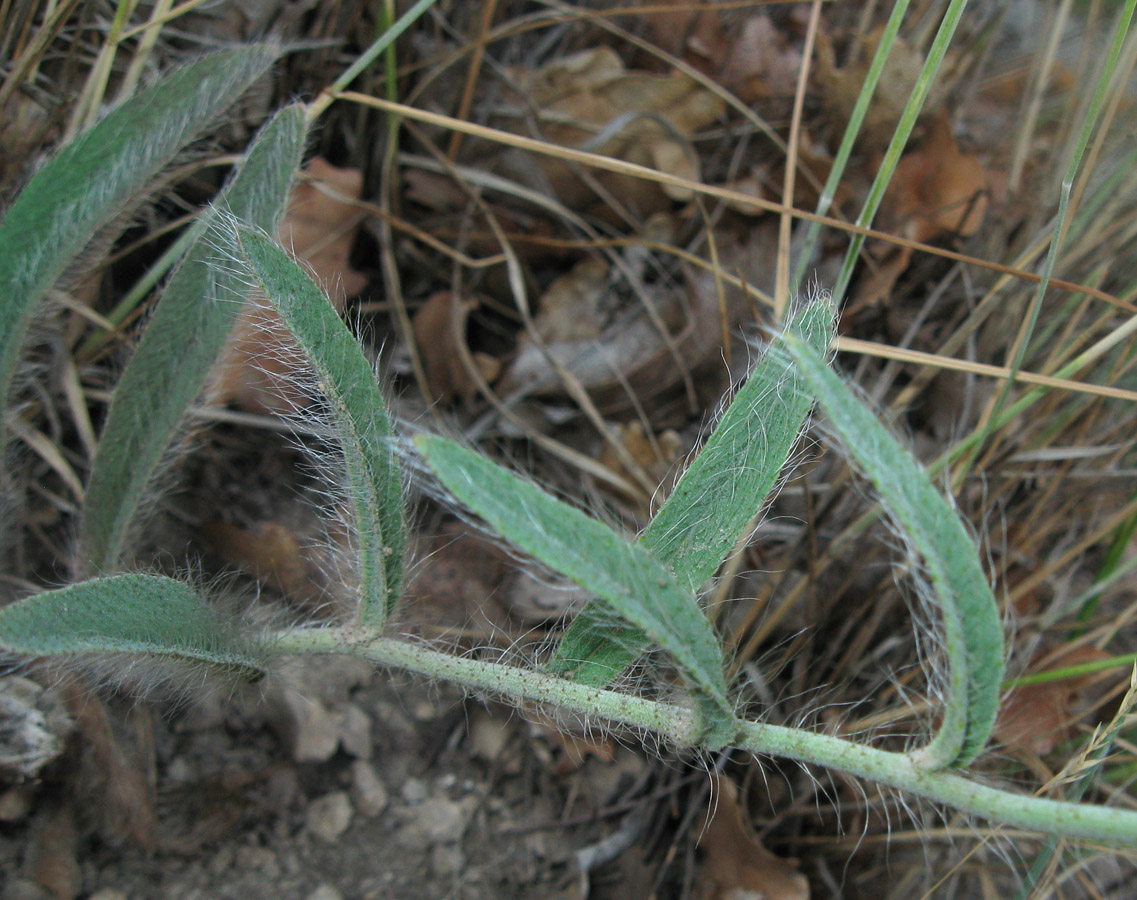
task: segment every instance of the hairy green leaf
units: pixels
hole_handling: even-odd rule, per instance
[[[238,251],[265,296],[280,315],[314,368],[330,406],[334,426],[346,461],[348,497],[352,505],[358,537],[362,621],[378,629],[401,594],[406,539],[400,471],[392,442],[393,434],[375,373],[356,341],[324,295],[304,271],[282,248],[263,234],[238,224],[235,232]]]
[[[995,719],[1004,667],[1002,628],[994,596],[980,563],[975,545],[954,509],[934,488],[928,476],[813,348],[791,335],[786,345],[850,454],[879,491],[882,503],[923,558],[940,606],[948,661],[946,709],[939,732],[918,757],[926,767],[963,766],[975,758],[985,745]]]
[[[214,610],[189,584],[162,576],[131,574],[90,580],[30,596],[0,610],[0,652],[39,657],[68,657],[84,654],[129,654],[154,656],[206,665],[226,674],[253,677],[263,673],[271,653],[270,646],[241,635],[232,618]]]
[[[520,549],[599,596],[608,606],[670,654],[712,709],[704,707],[708,728],[725,743],[733,736],[733,710],[726,696],[721,651],[711,627],[691,593],[643,546],[627,542],[607,526],[568,505],[484,457],[438,436],[419,436],[415,442],[426,463],[454,496]]]
[[[183,68],[126,101],[60,151],[37,172],[0,223],[0,401],[7,401],[23,342],[40,301],[102,225],[106,224],[182,149],[228,105],[271,65],[280,52],[274,45],[253,45],[215,53]],[[0,448],[7,442],[0,421]]]
[[[175,270],[131,360],[118,383],[95,458],[87,494],[79,545],[79,569],[92,573],[112,571],[118,564],[127,530],[154,475],[190,404],[200,393],[242,307],[239,299],[245,291],[243,274],[218,264],[217,251],[205,231],[216,216],[211,210],[198,219],[197,236],[181,265]],[[242,166],[218,198],[215,206],[241,220],[273,232],[287,201],[289,187],[300,163],[307,131],[304,106],[297,104],[279,112],[255,139]]]
[[[721,418],[715,430],[641,537],[641,542],[670,567],[676,580],[689,591],[695,591],[711,577],[766,501],[794,445],[813,402],[791,362],[782,355],[766,353]],[[614,624],[603,606],[593,602],[573,621],[550,664],[552,672],[595,686],[605,685],[636,660],[647,646],[646,635]],[[832,336],[832,311],[827,299],[819,299],[801,308],[789,328],[824,353]]]

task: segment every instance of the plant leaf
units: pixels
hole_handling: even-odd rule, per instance
[[[785,343],[811,390],[815,393],[850,454],[880,492],[883,505],[896,520],[924,560],[941,608],[949,666],[946,709],[939,732],[917,758],[930,768],[967,765],[984,747],[995,720],[1004,668],[1003,637],[997,606],[972,540],[952,506],[934,488],[926,473],[886,430],[812,347],[791,335]]]
[[[232,620],[211,608],[191,585],[163,576],[133,574],[94,579],[27,597],[0,610],[0,650],[6,653],[43,657],[67,657],[89,653],[116,653],[149,655],[208,665],[226,673],[255,678],[263,673],[271,653],[269,646],[241,635]]]
[[[0,222],[0,402],[6,403],[24,339],[39,303],[100,227],[121,211],[160,169],[273,63],[281,51],[275,45],[259,44],[222,51],[188,65],[122,104],[69,144],[39,170]],[[0,448],[7,443],[0,421]]]
[[[244,276],[217,264],[215,248],[205,233],[216,214],[211,210],[202,215],[195,226],[197,235],[181,265],[175,270],[132,358],[118,383],[97,452],[87,493],[79,544],[80,571],[105,572],[116,569],[129,526],[189,405],[199,395],[242,307],[236,300],[245,293]],[[290,185],[300,163],[307,131],[304,106],[297,104],[280,111],[262,130],[249,149],[245,162],[216,201],[216,207],[267,230],[274,230],[287,200]]]
[[[711,577],[766,501],[814,403],[787,357],[767,351],[722,416],[715,430],[642,536],[640,542],[671,568],[677,582],[693,593]],[[644,633],[614,632],[610,614],[593,602],[575,618],[549,667],[554,673],[595,686],[604,686],[640,656],[648,643]],[[820,352],[825,352],[833,332],[833,314],[827,297],[804,306],[790,323],[790,328]]]
[[[334,425],[346,461],[348,495],[352,504],[359,543],[358,552],[361,583],[361,621],[378,629],[401,594],[406,540],[400,472],[392,443],[393,433],[374,371],[356,341],[320,289],[288,254],[266,235],[238,224],[235,230],[238,251],[263,292],[311,362],[329,402]]]
[[[453,495],[517,547],[596,594],[617,613],[669,653],[709,705],[702,708],[712,745],[717,737],[724,745],[734,734],[733,710],[726,696],[721,651],[711,627],[688,588],[679,582],[645,547],[625,541],[611,529],[482,456],[439,436],[418,436],[414,443],[431,469]]]

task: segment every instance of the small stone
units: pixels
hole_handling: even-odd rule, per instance
[[[261,875],[272,878],[280,875],[280,867],[275,853],[266,847],[244,846],[236,850],[235,863],[241,869],[256,872]]]
[[[300,874],[305,868],[298,854],[294,851],[287,851],[280,858],[282,869],[285,874],[289,876],[295,876]],[[290,838],[290,835],[286,835],[286,839]]]
[[[319,700],[309,698],[288,686],[279,690],[270,699],[268,716],[270,724],[288,747],[293,760],[299,763],[328,761],[335,753],[339,745],[339,732],[335,718]]]
[[[409,804],[419,804],[426,800],[429,795],[427,788],[421,780],[414,778],[408,778],[404,783],[400,792],[402,799]]]
[[[361,759],[353,763],[351,767],[351,797],[356,808],[362,815],[370,817],[379,815],[386,807],[389,801],[388,791],[370,763]]]
[[[343,895],[333,886],[326,884],[322,884],[307,896],[307,900],[343,900]]]
[[[337,720],[339,738],[344,751],[356,759],[370,759],[373,751],[371,720],[363,710],[353,704],[346,704],[334,713]]]
[[[436,704],[430,700],[418,700],[413,706],[411,710],[411,714],[416,720],[421,722],[430,721],[437,717],[439,711]]]
[[[25,818],[31,810],[35,796],[35,786],[31,784],[21,784],[11,788],[0,795],[0,822],[16,822]]]
[[[112,888],[103,888],[90,895],[89,900],[128,900],[127,894],[120,890]]]
[[[465,867],[465,855],[458,843],[435,845],[431,850],[431,866],[432,874],[438,879],[448,879],[461,873]]]
[[[293,658],[282,668],[281,680],[310,693],[326,707],[333,707],[345,703],[355,688],[369,684],[374,676],[374,667],[365,660],[350,656],[331,655],[323,656],[313,655]]]
[[[465,831],[476,800],[470,797],[456,803],[444,798],[436,798],[425,801],[415,810],[416,826],[432,844],[454,843],[460,840]]]
[[[49,892],[33,881],[17,877],[8,883],[0,894],[0,900],[52,900],[52,896]]]
[[[166,777],[170,782],[177,783],[186,783],[191,782],[194,778],[194,774],[192,766],[188,759],[183,756],[177,756],[166,766],[165,773]]]
[[[353,814],[352,805],[347,792],[337,791],[318,798],[309,805],[306,814],[306,827],[314,836],[328,843],[334,843],[349,827]]]
[[[294,766],[280,766],[274,768],[266,781],[266,800],[271,807],[278,811],[283,811],[288,808],[300,793],[300,784],[298,774]]]
[[[495,762],[504,751],[510,736],[508,719],[494,716],[484,709],[478,709],[470,726],[469,737],[472,755],[486,762]]]
[[[223,844],[214,856],[209,861],[207,865],[207,870],[211,875],[218,876],[222,875],[226,872],[233,866],[236,852],[232,844]]]

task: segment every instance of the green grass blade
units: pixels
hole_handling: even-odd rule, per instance
[[[127,202],[147,185],[151,178],[273,63],[280,51],[273,45],[253,45],[216,53],[186,67],[134,96],[68,145],[39,170],[0,223],[0,402],[7,402],[23,342],[40,301],[99,229],[124,208]],[[7,442],[0,422],[0,448]]]
[[[1068,210],[1072,188],[1084,155],[1104,105],[1137,4],[1137,0],[1126,0],[1118,18],[1109,50],[1093,96],[1081,125],[1078,137],[1061,184],[1058,207],[1054,221],[1052,237],[1036,290],[1023,327],[1012,349],[1008,376],[1002,384],[982,435],[974,451],[970,453],[967,465],[956,474],[961,479],[994,428],[991,423],[1006,404],[1031,343],[1057,258],[1066,235]]]
[[[714,573],[769,496],[813,404],[793,364],[782,355],[766,353],[721,418],[715,430],[644,533],[640,541],[671,569],[676,580],[689,591],[697,591]],[[602,606],[592,603],[574,619],[549,667],[554,673],[596,686],[604,686],[640,656],[647,644],[646,634],[614,631],[611,617]],[[826,298],[803,307],[789,326],[821,354],[827,350],[833,331],[833,309]]]
[[[379,629],[400,596],[407,537],[403,515],[402,483],[392,441],[393,434],[376,376],[358,344],[329,302],[301,267],[280,246],[260,232],[238,225],[235,232],[238,252],[274,309],[278,312],[314,368],[330,406],[333,423],[344,455],[347,475],[346,490],[354,515],[358,541],[361,622]]]
[[[691,593],[644,546],[626,541],[608,527],[476,453],[438,436],[419,436],[415,444],[430,468],[452,494],[515,546],[599,596],[621,617],[634,625],[672,656],[698,693],[714,708],[708,723],[711,743],[728,743],[735,729],[732,707],[726,697],[721,650],[710,625]]]
[[[815,350],[791,335],[786,343],[808,385],[818,399],[852,457],[876,486],[884,505],[924,560],[941,610],[948,666],[946,706],[940,730],[919,756],[922,764],[932,768],[966,765],[983,749],[995,720],[1004,668],[1002,630],[996,603],[971,538],[952,506],[938,493],[923,470],[866,408]]]
[[[884,70],[909,4],[909,0],[897,0],[893,7],[862,85],[829,173],[815,209],[817,215],[827,215],[840,185],[857,137],[881,75]],[[817,242],[821,227],[819,221],[805,222],[805,235],[790,284],[791,296],[798,291]]]
[[[334,99],[337,94],[343,91],[362,73],[368,70],[379,56],[394,46],[395,42],[424,14],[439,0],[417,0],[400,18],[389,25],[378,38],[353,60],[352,64],[310,105],[309,115],[312,120],[318,117]],[[390,18],[389,7],[384,5],[382,15],[384,19]],[[391,83],[391,72],[387,70],[388,87]]]
[[[244,292],[244,277],[216,265],[216,249],[206,237],[206,229],[214,214],[204,214],[195,228],[198,234],[182,264],[175,270],[129,364],[118,383],[95,459],[87,493],[79,544],[79,568],[86,573],[111,572],[118,566],[128,528],[187,409],[203,388],[242,306],[233,300]],[[273,231],[288,199],[289,186],[300,164],[306,136],[305,107],[296,104],[280,112],[257,136],[242,165],[215,205],[239,219]]]
[[[856,224],[865,227],[870,227],[932,86],[968,0],[951,0],[941,22],[926,59],[875,177]],[[857,233],[852,239],[833,291],[834,299],[839,306],[844,299],[865,237]]]
[[[0,653],[61,659],[86,654],[125,654],[155,657],[203,665],[220,674],[254,679],[262,675],[272,654],[270,646],[241,633],[233,618],[214,609],[189,584],[162,576],[134,574],[89,580],[60,589],[37,594],[0,609]]]

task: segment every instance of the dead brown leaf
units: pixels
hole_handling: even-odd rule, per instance
[[[897,281],[910,264],[912,252],[909,247],[900,247],[885,256],[874,271],[869,273],[859,281],[857,291],[849,304],[840,312],[842,326],[854,320],[861,311],[887,302]]]
[[[738,789],[728,778],[720,776],[716,779],[717,799],[699,843],[706,854],[694,894],[700,900],[803,900],[808,900],[810,893],[807,879],[797,870],[796,861],[782,859],[769,852],[751,833],[738,800]]]
[[[994,730],[995,738],[1011,749],[1043,756],[1072,736],[1076,721],[1100,701],[1102,677],[1100,673],[1057,681],[1015,688],[1002,704]],[[1041,672],[1109,658],[1110,654],[1088,645],[1061,652],[1048,654],[1049,661]]]
[[[61,684],[64,700],[82,739],[82,752],[77,754],[78,760],[75,791],[101,837],[112,845],[132,844],[143,849],[155,849],[158,837],[151,716],[153,710],[144,706],[134,706],[128,710],[118,709],[112,718],[105,701],[92,694],[90,685],[74,676],[67,676]]]
[[[817,64],[813,73],[824,105],[832,119],[830,134],[831,146],[836,146],[845,130],[884,32],[883,24],[859,40],[852,54],[851,62],[841,69],[836,68],[836,60],[832,39],[823,28],[817,35]],[[858,141],[860,148],[884,148],[890,140],[924,63],[923,55],[898,37],[894,42],[861,127]],[[925,110],[939,109],[947,79],[938,79],[925,104]]]
[[[706,2],[692,3],[687,0],[675,0],[675,12],[656,12],[645,18],[646,34],[653,43],[719,83],[746,104],[762,99],[793,95],[802,63],[801,50],[790,42],[769,16],[761,13],[748,16],[741,21],[726,22],[721,12]]]
[[[201,533],[217,555],[228,565],[252,575],[300,606],[313,609],[320,607],[327,599],[327,578],[320,560],[311,545],[301,541],[292,530],[280,523],[272,521],[256,522],[249,530],[220,519],[206,521],[201,527]]]
[[[457,398],[467,402],[478,393],[478,381],[471,374],[463,360],[463,355],[469,355],[484,380],[490,382],[496,380],[501,371],[501,361],[485,353],[469,351],[466,347],[466,328],[469,315],[479,304],[473,297],[463,297],[449,291],[440,291],[429,297],[415,314],[412,323],[414,338],[420,354],[431,394],[436,402],[447,403]]]
[[[58,125],[53,125],[41,103],[17,90],[5,105],[0,120],[0,185],[15,187],[20,185],[19,173],[26,165],[30,157],[50,139],[54,141],[58,136]],[[10,201],[12,197],[4,197],[4,201]]]
[[[367,277],[349,266],[349,255],[363,217],[353,202],[362,194],[362,175],[358,170],[337,168],[317,157],[306,166],[307,179],[296,186],[277,234],[284,245],[302,262],[325,291],[337,311],[342,312],[347,299],[358,294],[367,283]],[[220,404],[230,401],[249,411],[270,414],[286,413],[308,404],[310,398],[296,385],[295,372],[307,370],[304,357],[281,320],[262,297],[252,296],[239,319],[218,364],[208,402]]]
[[[603,328],[601,305],[610,287],[610,268],[608,264],[596,258],[586,258],[574,266],[569,272],[555,280],[540,298],[539,311],[534,319],[534,326],[539,336],[547,342],[597,339]]]
[[[563,395],[565,389],[553,361],[568,372],[601,403],[618,402],[627,384],[642,397],[667,389],[681,375],[657,327],[646,315],[632,314],[614,322],[605,330],[602,338],[553,341],[543,349],[524,334],[520,340],[517,354],[497,387],[502,394],[507,396],[516,391],[536,396]],[[670,318],[682,316],[686,323],[675,330],[710,340],[715,338],[715,310],[711,307],[685,315],[678,299],[667,297],[665,314]],[[677,342],[681,349],[685,342],[680,338]]]
[[[533,396],[561,395],[566,391],[550,358],[569,372],[592,396],[607,415],[626,407],[629,390],[643,402],[680,385],[690,373],[701,366],[718,366],[724,332],[734,328],[751,311],[750,300],[738,289],[726,285],[722,306],[713,274],[704,270],[684,269],[684,287],[677,289],[659,285],[649,287],[649,297],[670,338],[670,347],[655,322],[643,309],[630,309],[604,322],[597,338],[547,342],[544,351],[524,334],[518,345],[518,352],[495,388],[505,397],[517,392]],[[764,285],[773,271],[772,250],[777,244],[766,227],[751,228],[745,244],[726,237],[719,242],[719,262],[724,270],[741,273],[748,283]]]
[[[502,634],[510,633],[511,625],[508,614],[499,600],[502,583],[511,568],[508,555],[476,528],[459,521],[445,523],[416,556],[421,557],[411,573],[405,592],[414,601],[407,604],[406,613],[412,620],[404,625],[441,629],[472,629],[479,632]]]
[[[83,882],[82,873],[77,857],[79,837],[73,801],[69,797],[37,820],[29,842],[28,854],[32,878],[55,900],[73,900],[80,892]]]
[[[654,483],[660,484],[660,488],[650,501],[655,509],[666,499],[680,472],[678,463],[683,447],[683,441],[675,430],[667,429],[649,440],[643,424],[640,420],[634,420],[626,425],[616,424],[611,427],[614,439],[627,450],[632,458]],[[598,457],[601,463],[631,482],[633,476],[623,465],[611,445],[606,444]],[[641,514],[645,520],[650,517],[651,510],[641,509]]]
[[[589,151],[658,169],[681,178],[699,180],[701,168],[688,140],[695,132],[714,123],[725,109],[722,99],[679,71],[665,75],[626,69],[619,56],[610,47],[600,47],[555,60],[539,70],[515,69],[510,73],[521,103],[527,111],[536,111],[543,139],[555,144]],[[593,172],[595,183],[634,214],[643,217],[669,207],[672,200],[689,200],[693,194],[688,189],[658,185],[625,175]],[[541,156],[536,162],[559,200],[574,209],[585,209],[597,200],[594,189],[578,177],[575,169],[551,157]],[[518,118],[510,118],[505,127],[518,128]]]
[[[801,51],[788,40],[767,15],[759,13],[747,18],[733,34],[720,78],[724,86],[746,103],[768,98],[794,95],[802,63]]]
[[[986,168],[977,156],[962,153],[952,133],[949,118],[940,114],[934,120],[920,150],[901,157],[882,203],[882,215],[890,222],[900,224],[903,236],[923,243],[951,233],[968,238],[980,228],[988,207]]]
[[[727,52],[728,40],[719,11],[714,9],[704,0],[668,0],[663,4],[650,0],[639,0],[639,5],[649,5],[655,8],[652,14],[644,17],[645,33],[650,41],[664,51],[679,58],[705,74],[716,75]],[[673,6],[675,11],[659,12],[659,6]]]

